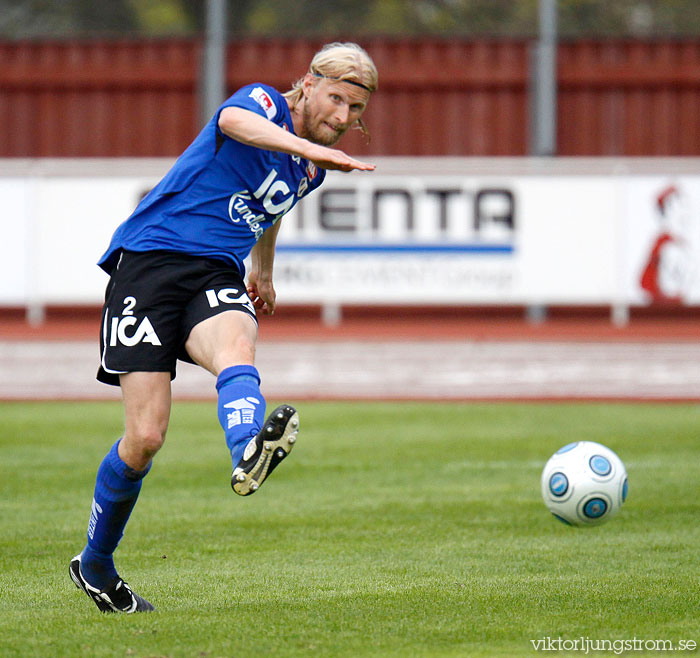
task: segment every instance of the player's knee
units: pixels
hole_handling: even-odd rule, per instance
[[[149,460],[160,450],[165,440],[166,428],[158,425],[159,424],[141,424],[134,427],[127,434],[127,439],[131,449],[138,453],[141,458]]]

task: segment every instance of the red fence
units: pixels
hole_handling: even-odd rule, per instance
[[[559,49],[558,146],[561,155],[700,155],[700,40],[668,42],[583,42],[561,45]]]
[[[141,42],[0,42],[0,157],[71,156],[175,156],[189,143],[199,128],[198,80],[201,69],[202,43],[191,39]],[[380,70],[380,88],[372,100],[365,116],[373,137],[369,146],[358,133],[345,138],[341,147],[356,154],[397,155],[522,155],[528,154],[530,43],[523,41],[450,41],[426,40],[374,40],[364,43]],[[562,155],[700,155],[700,40],[653,42],[578,42],[559,45],[558,153]],[[228,45],[228,90],[258,79],[285,89],[304,72],[319,43],[301,40],[245,40]]]

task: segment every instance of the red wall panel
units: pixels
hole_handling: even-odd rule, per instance
[[[97,42],[36,42],[0,44],[0,117],[6,137],[0,143],[0,156],[136,156],[175,155],[189,143],[195,130],[194,112],[196,104],[197,44],[191,41],[139,42]]]
[[[581,42],[559,45],[558,97],[559,101],[558,124],[558,152],[563,155],[700,155],[700,42],[652,42],[622,41],[618,42]]]
[[[183,150],[199,129],[199,79],[202,49],[200,41],[175,39],[158,41],[0,42],[0,157],[75,156],[175,156]],[[380,71],[380,87],[364,115],[372,135],[370,143],[356,130],[344,138],[341,148],[359,155],[524,155],[528,153],[530,44],[524,41],[469,41],[426,39],[365,41]],[[558,48],[558,153],[562,155],[700,155],[700,40],[656,42],[623,41],[563,43]],[[251,81],[265,81],[283,90],[304,73],[314,52],[322,44],[317,41],[256,39],[229,44],[227,86],[230,92]]]

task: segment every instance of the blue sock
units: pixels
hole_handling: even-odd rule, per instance
[[[140,492],[143,477],[149,472],[150,466],[143,471],[136,471],[123,462],[118,454],[119,439],[112,447],[102,462],[98,470],[89,524],[87,545],[82,553],[81,568],[83,575],[90,585],[102,589],[109,587],[118,576],[113,561],[113,554],[122,536],[126,524]]]
[[[242,457],[245,447],[251,437],[256,435],[263,425],[266,405],[259,386],[260,378],[257,370],[254,366],[241,365],[227,368],[220,373],[217,379],[216,387],[218,392],[218,417],[225,434],[226,442],[229,449],[234,467]]]

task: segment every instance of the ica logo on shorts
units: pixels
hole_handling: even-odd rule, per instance
[[[111,319],[110,345],[113,347],[120,343],[128,347],[136,345],[141,342],[153,344],[160,347],[161,343],[148,317],[145,317],[139,322],[133,314],[133,310],[136,304],[136,299],[130,296],[124,299],[125,306],[121,317],[115,317]]]

